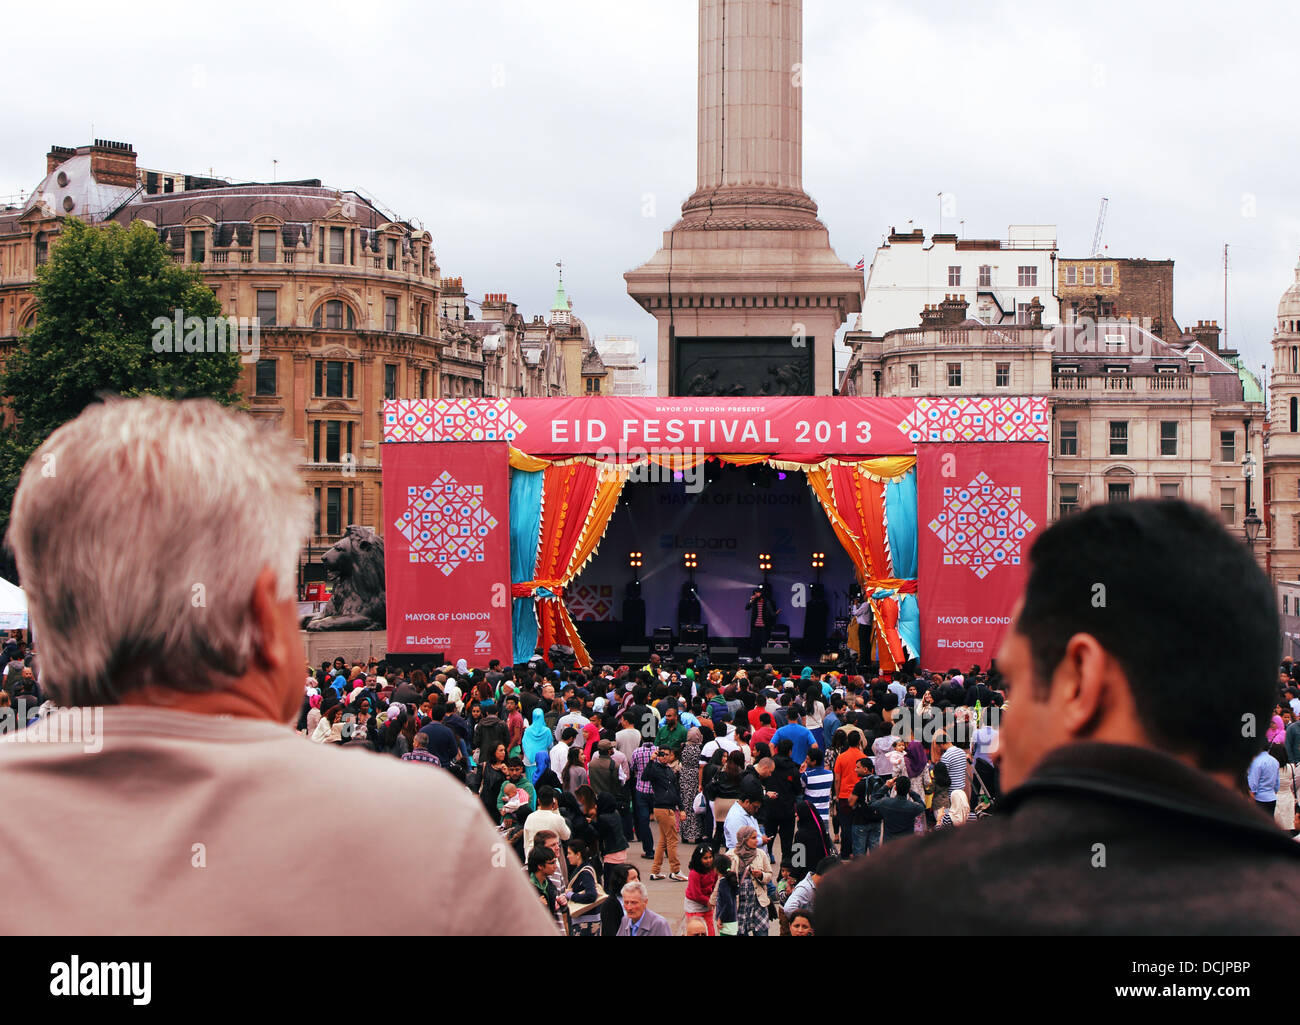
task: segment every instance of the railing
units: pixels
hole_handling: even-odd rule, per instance
[[[1075,392],[1128,392],[1189,391],[1193,389],[1193,380],[1185,375],[1161,375],[1143,376],[1124,374],[1054,374],[1052,384],[1053,390]]]
[[[906,348],[1002,348],[1012,349],[1042,348],[1046,329],[1007,325],[1003,326],[991,326],[983,329],[965,328],[916,328],[887,332],[883,349],[888,350]]]
[[[282,255],[282,262],[285,264],[294,264],[296,259],[296,253],[292,251],[285,251]]]

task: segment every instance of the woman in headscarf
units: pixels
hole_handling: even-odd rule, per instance
[[[1266,740],[1268,744],[1284,743],[1286,726],[1281,714],[1283,707],[1280,703],[1275,706],[1275,712],[1272,717],[1270,725],[1266,733]]]
[[[462,680],[469,676],[469,667],[465,658],[459,658],[456,663],[456,673],[458,681]]]
[[[747,824],[738,830],[736,848],[728,853],[734,866],[738,884],[737,901],[737,935],[766,936],[769,930],[769,908],[771,901],[767,886],[773,879],[772,865],[765,848],[760,847],[757,829]]]
[[[932,779],[925,745],[915,739],[914,735],[909,731],[904,734],[905,743],[903,772],[909,779],[911,792],[924,799],[924,795],[932,783]],[[914,833],[924,833],[926,826],[926,815],[919,815],[914,822]]]
[[[796,825],[794,837],[794,850],[802,852],[803,856],[798,866],[791,866],[796,880],[801,880],[823,859],[834,853],[833,844],[820,817],[809,801],[802,795],[796,800],[795,811]]]
[[[485,807],[495,823],[500,824],[501,814],[496,804],[501,789],[506,780],[505,765],[507,756],[505,744],[498,742],[491,752],[482,752],[483,758],[481,781],[479,793]]]
[[[938,816],[936,823],[936,829],[943,829],[963,825],[968,819],[970,815],[970,806],[963,790],[958,789],[952,791],[947,805]]]
[[[702,837],[699,815],[694,810],[694,803],[700,790],[700,754],[703,744],[701,729],[693,727],[687,731],[687,738],[680,754],[679,784],[682,806],[686,813],[680,829],[681,841],[688,844],[698,844]]]
[[[309,697],[309,707],[306,718],[305,725],[306,735],[310,738],[315,739],[314,734],[319,724],[321,717],[321,695],[318,693]]]
[[[537,753],[543,752],[548,754],[555,741],[552,733],[544,721],[544,713],[541,706],[533,709],[532,723],[524,732],[522,741],[523,757],[526,764],[530,766],[537,764]]]

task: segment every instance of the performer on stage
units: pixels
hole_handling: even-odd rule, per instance
[[[852,620],[849,643],[861,661],[869,660],[871,633],[874,622],[874,616],[869,601],[855,584],[850,600]],[[851,604],[856,597],[862,599],[860,604],[855,605]]]
[[[755,588],[745,606],[750,613],[750,643],[756,658],[762,659],[762,649],[766,644],[773,624],[780,611],[771,600],[768,585],[764,583]]]

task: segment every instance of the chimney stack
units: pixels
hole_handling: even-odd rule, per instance
[[[1220,352],[1220,329],[1215,320],[1208,321],[1200,320],[1192,330],[1195,340],[1210,350],[1216,352]]]
[[[100,184],[133,187],[137,186],[137,168],[136,153],[130,144],[108,140],[96,139],[90,147],[92,177]]]
[[[941,323],[945,326],[955,326],[963,322],[967,317],[968,304],[963,295],[946,295],[944,300],[939,306],[942,316]]]

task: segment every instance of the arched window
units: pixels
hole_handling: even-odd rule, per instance
[[[312,323],[314,327],[330,330],[352,330],[355,326],[354,314],[350,306],[338,299],[331,299],[318,306],[313,316]]]
[[[1290,431],[1293,433],[1300,431],[1300,398],[1292,397],[1290,400]]]

